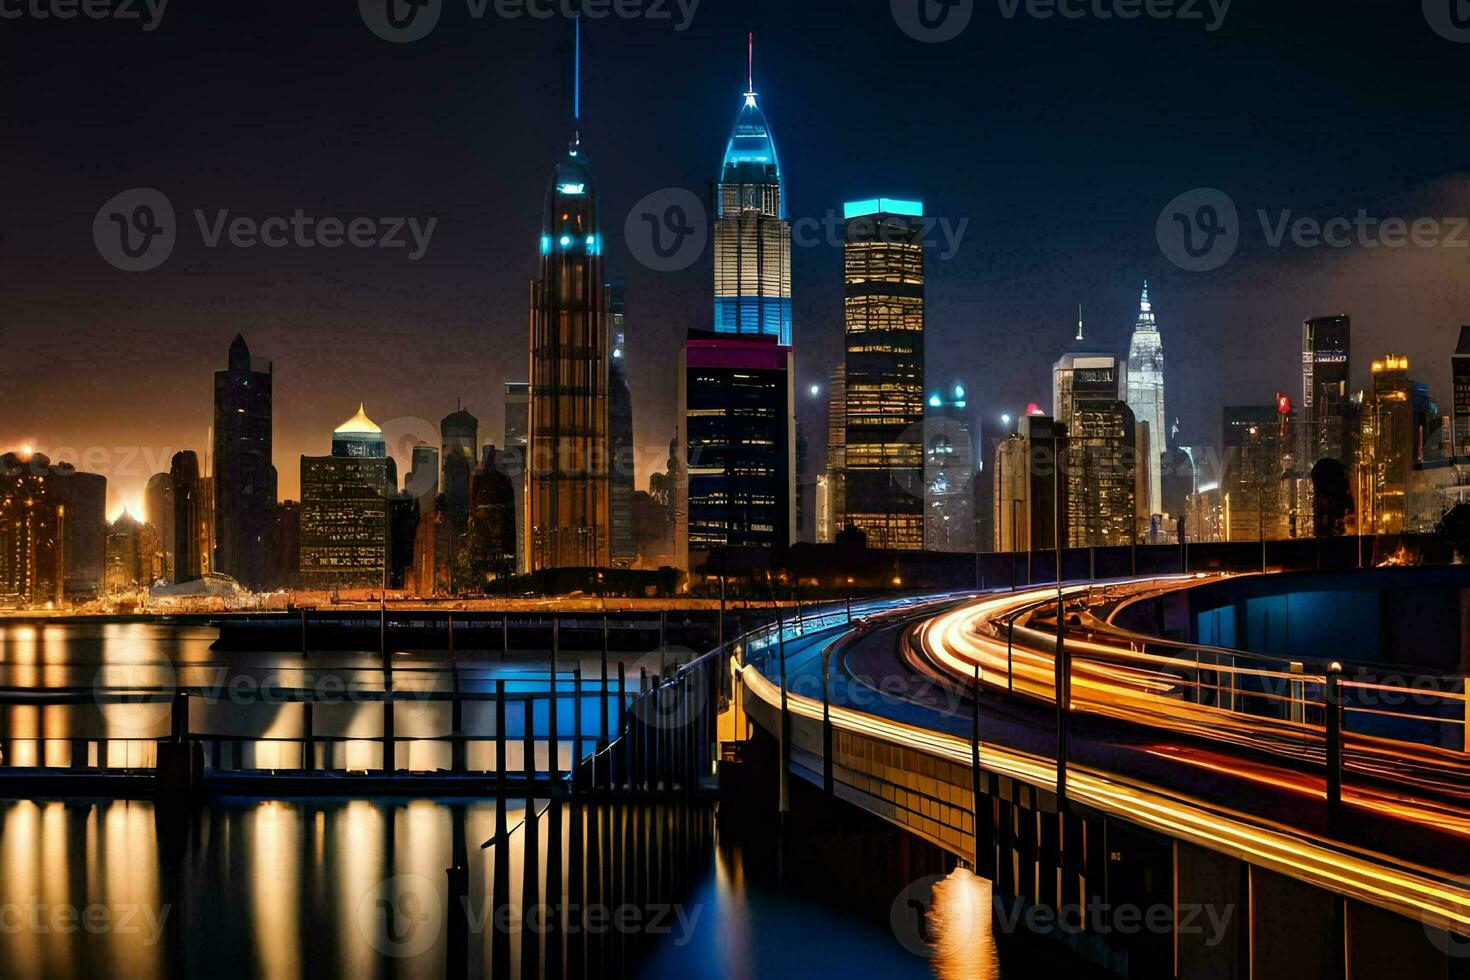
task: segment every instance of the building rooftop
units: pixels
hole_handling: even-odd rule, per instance
[[[334,431],[336,435],[380,435],[382,430],[365,414],[365,405],[361,404],[355,416],[345,422]]]

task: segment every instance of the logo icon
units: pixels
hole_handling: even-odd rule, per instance
[[[648,672],[650,686],[656,684],[655,676],[662,670],[669,684],[636,701],[632,709],[633,715],[648,727],[663,730],[674,730],[693,723],[705,709],[709,692],[706,671],[692,670],[678,673],[677,668],[689,664],[700,656],[688,647],[668,646],[661,651],[650,651],[630,666],[629,676],[638,677],[644,669]]]
[[[1454,43],[1470,43],[1470,0],[1422,0],[1424,15],[1431,28],[1442,37]]]
[[[104,204],[95,217],[93,227],[94,242],[100,255],[111,265],[125,272],[144,272],[158,267],[170,257],[176,241],[177,227],[174,209],[165,194],[150,188],[135,188],[116,195]]]
[[[1238,211],[1232,199],[1222,191],[1214,188],[1198,188],[1179,195],[1161,210],[1156,227],[1156,237],[1162,253],[1176,267],[1189,272],[1206,272],[1220,268],[1233,257],[1239,244],[1240,226]]]
[[[931,959],[935,951],[935,942],[931,932],[930,914],[933,907],[935,889],[945,878],[941,875],[929,875],[912,882],[896,896],[890,908],[890,924],[896,938],[905,949],[917,956]]]
[[[358,907],[358,925],[363,935],[376,950],[386,956],[405,959],[418,956],[428,951],[440,937],[443,916],[439,891],[428,879],[416,874],[405,874],[386,879],[365,894]]]
[[[154,650],[141,647],[130,647],[108,653],[109,662],[100,665],[93,678],[93,697],[104,720],[109,738],[145,739],[166,737],[170,732],[170,721],[177,678],[173,663]]]
[[[360,13],[365,24],[378,37],[392,43],[409,43],[423,39],[436,27],[442,12],[442,0],[359,0]]]
[[[625,241],[631,253],[645,267],[658,272],[674,272],[689,268],[703,255],[709,236],[709,222],[704,204],[693,192],[682,188],[666,188],[644,197],[630,210],[624,226]]]
[[[910,37],[923,43],[943,43],[956,39],[968,26],[974,14],[974,0],[890,0],[891,11],[897,25]]]

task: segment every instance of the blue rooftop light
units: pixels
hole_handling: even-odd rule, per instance
[[[844,219],[881,214],[888,214],[913,217],[923,217],[923,202],[896,199],[878,198],[845,203],[844,208]]]
[[[576,183],[566,182],[558,185],[558,192],[565,195],[578,196],[585,194],[587,186],[583,183]]]
[[[963,400],[966,396],[965,390],[962,385],[956,385],[954,391],[954,395],[957,400]]]
[[[541,252],[544,256],[550,254],[551,250],[551,240],[549,236],[543,235],[540,240]]]
[[[937,393],[932,395],[929,400],[929,404],[931,407],[938,408],[942,407],[942,401],[939,395]]]
[[[560,239],[560,245],[564,248],[570,247],[572,241],[571,237],[567,235],[563,235]]]

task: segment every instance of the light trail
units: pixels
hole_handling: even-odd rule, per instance
[[[1470,889],[1444,872],[1395,860],[1387,855],[1335,846],[1280,827],[1265,826],[1243,814],[1223,812],[1204,803],[1170,794],[1161,788],[1123,783],[1109,774],[1079,767],[1068,767],[1068,798],[1161,833],[1413,918],[1433,927],[1464,934],[1470,933]],[[833,705],[829,713],[834,728],[920,751],[968,767],[972,760],[969,740]],[[1055,761],[993,744],[980,745],[981,768],[1055,792]],[[782,691],[753,666],[732,662],[732,670],[747,692],[779,712]],[[786,704],[793,715],[821,723],[822,703],[788,691]]]

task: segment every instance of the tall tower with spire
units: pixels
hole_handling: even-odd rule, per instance
[[[721,333],[776,336],[785,347],[792,344],[791,233],[787,217],[784,183],[775,143],[753,85],[753,35],[748,37],[748,82],[723,159],[718,188],[714,234],[715,290],[715,331]]]
[[[796,477],[790,259],[791,239],[784,198],[784,185],[775,144],[753,88],[753,35],[747,38],[747,87],[722,161],[714,233],[714,330],[691,330],[681,357],[678,443],[683,458],[676,493],[675,561],[686,569],[700,566],[715,549],[756,548],[783,552],[795,538]]]
[[[1167,450],[1167,438],[1164,385],[1164,363],[1162,341],[1150,300],[1148,282],[1144,281],[1140,311],[1131,342],[1128,362],[1127,401],[1138,422],[1148,424],[1148,454],[1144,462],[1148,469],[1149,509],[1140,508],[1141,516],[1158,513],[1162,505],[1162,459]]]
[[[531,287],[531,326],[527,538],[530,570],[571,567],[596,568],[610,565],[608,414],[609,372],[599,190],[580,138],[580,22],[577,18],[572,49],[572,138],[547,182],[540,245],[540,274]]]

